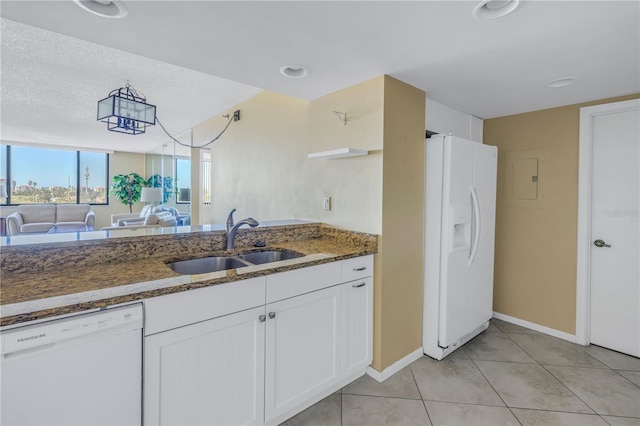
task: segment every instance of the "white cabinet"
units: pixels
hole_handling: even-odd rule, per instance
[[[373,281],[371,276],[363,279],[347,283],[341,285],[342,321],[342,376],[347,377],[361,375],[371,363],[373,359],[373,346],[372,342],[373,334]]]
[[[194,425],[277,424],[294,415],[365,373],[372,360],[373,256],[365,256],[291,271],[152,298],[145,301],[144,423],[148,425]]]
[[[341,276],[343,284],[341,285],[342,323],[341,335],[342,341],[342,374],[343,378],[349,379],[358,377],[364,373],[373,360],[373,255],[369,255],[341,261]]]
[[[266,346],[266,386],[265,421],[268,423],[298,406],[339,381],[341,370],[341,290],[338,285],[316,291],[267,305]]]
[[[220,425],[261,424],[263,419],[264,389],[264,306],[148,336],[145,342],[145,425]]]

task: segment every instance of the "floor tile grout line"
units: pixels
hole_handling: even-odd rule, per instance
[[[433,426],[433,421],[432,421],[428,410],[426,406],[426,401],[424,400],[422,400],[422,404],[425,410],[425,412],[429,421],[429,424]]]
[[[344,405],[343,397],[344,391],[343,393],[344,386],[340,391],[340,425],[343,426],[344,424],[344,412],[343,403]]]
[[[528,356],[535,361],[536,364],[541,365],[539,361],[535,358],[534,359],[533,355],[528,352],[512,338],[506,333],[505,333],[510,340],[519,348]],[[523,333],[522,333],[520,334],[525,334]]]
[[[600,414],[598,416],[603,418],[603,420],[607,421],[604,418],[604,416],[610,417],[627,419],[640,420],[640,417],[634,417],[624,416],[614,415],[604,414],[600,415]],[[608,421],[607,423],[610,424]]]
[[[541,335],[557,339],[561,342],[564,342],[572,345],[576,347],[587,355],[595,360],[595,361],[600,364],[604,366],[600,368],[607,368],[612,369],[610,367],[588,352],[585,347],[572,342],[564,341],[553,336],[548,335],[540,332]],[[505,333],[513,342],[533,359],[540,365],[543,365],[543,363],[537,360],[533,355],[528,352],[514,339],[506,333]],[[510,334],[518,334],[533,335],[535,334],[515,333]],[[590,367],[586,366],[583,368],[598,368],[596,367]],[[555,364],[545,364],[548,365],[557,365]]]
[[[419,387],[413,369],[410,367],[419,360],[422,359],[422,356],[407,366],[412,376],[415,385],[417,389],[428,419],[430,425],[433,425],[433,422],[426,406],[426,403],[423,397]],[[424,358],[427,355],[423,355]]]
[[[615,369],[610,369],[627,381],[640,389],[640,385],[637,384],[632,381],[632,380],[620,373],[620,371],[627,371],[625,370],[621,370],[619,371]]]
[[[363,396],[372,397],[389,398],[407,400],[412,401],[410,400],[417,401],[422,399],[420,398],[414,398],[395,396],[380,395],[364,394],[350,393],[346,393],[346,395],[355,396]]]
[[[487,377],[482,371],[473,359],[470,359],[474,367],[475,367],[485,380],[498,396],[503,403],[505,407],[509,407],[509,406],[504,399],[497,390]],[[496,362],[501,362],[499,361],[493,361]]]
[[[505,406],[520,425],[522,426],[522,422],[520,420],[515,414],[511,408],[490,381],[478,366],[472,358],[470,358],[470,360],[474,366],[479,372],[489,385],[494,391],[498,396]]]
[[[600,413],[599,413],[585,401],[581,398],[566,385],[561,379],[557,377],[543,365],[540,366],[546,371],[556,380],[570,392],[580,401],[586,406],[593,411],[594,414],[600,415]],[[569,368],[574,368],[572,367],[568,367]],[[582,367],[585,368],[589,368],[587,367]],[[602,370],[600,369],[595,369],[598,370]],[[563,368],[567,368],[567,367],[563,367]]]
[[[419,401],[423,399],[419,398],[412,398],[393,396],[376,395],[364,394],[360,394],[346,393],[346,395],[353,396],[365,397],[380,398],[396,399],[400,400],[415,401]]]
[[[513,339],[511,339],[517,347],[518,347],[522,350],[529,356],[537,362],[535,363],[542,368],[561,385],[565,388],[580,401],[587,407],[595,413],[598,414],[596,410],[588,404],[581,398],[575,393],[564,383],[557,377],[535,358]],[[583,368],[588,368],[587,366]]]

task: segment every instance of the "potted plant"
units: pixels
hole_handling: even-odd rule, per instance
[[[135,202],[139,201],[141,194],[142,187],[147,186],[147,182],[143,177],[136,173],[131,173],[127,175],[122,174],[114,176],[111,186],[111,194],[121,201],[122,204],[129,206],[130,213],[132,213],[132,207]]]
[[[173,178],[167,176],[163,177],[159,174],[153,174],[146,182],[146,186],[153,187],[159,187],[163,189],[163,203],[167,203],[168,200],[173,196],[176,191],[173,184]]]

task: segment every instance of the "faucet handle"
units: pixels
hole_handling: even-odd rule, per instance
[[[231,231],[231,229],[234,225],[233,213],[237,210],[234,208],[233,208],[228,215],[226,222],[226,226],[227,234]]]

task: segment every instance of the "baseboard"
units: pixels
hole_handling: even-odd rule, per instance
[[[496,312],[493,312],[493,318],[498,319],[533,330],[574,343],[576,343],[576,336],[565,332],[554,329],[534,323],[524,320]]]
[[[367,374],[378,382],[382,382],[405,367],[409,365],[416,360],[424,356],[422,346],[413,352],[402,358],[386,368],[381,372],[374,369],[372,367],[368,367]]]

